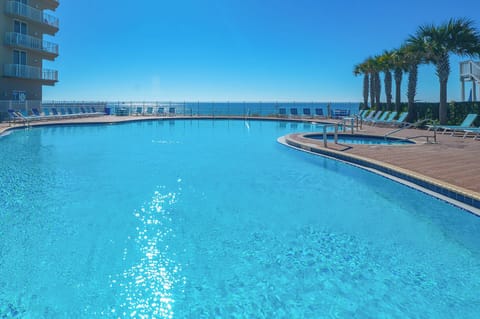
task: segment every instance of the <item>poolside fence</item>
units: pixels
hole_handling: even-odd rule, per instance
[[[8,119],[8,110],[12,109],[26,115],[32,114],[32,109],[42,110],[55,108],[59,110],[71,108],[76,112],[80,108],[89,108],[93,107],[98,111],[102,111],[109,115],[116,115],[120,116],[129,115],[167,115],[190,116],[277,116],[282,109],[288,114],[293,114],[293,108],[300,115],[307,111],[314,115],[315,109],[322,109],[325,115],[332,113],[336,110],[348,110],[348,114],[357,114],[359,107],[359,103],[317,102],[132,102],[108,102],[102,101],[94,102],[90,101],[86,102],[80,101],[30,101],[0,101],[0,120],[4,121]]]

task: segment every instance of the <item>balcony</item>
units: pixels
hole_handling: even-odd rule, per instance
[[[45,2],[49,8],[53,10],[57,8],[59,5],[59,1],[57,0],[43,0],[44,4]]]
[[[48,82],[47,84],[53,84],[58,81],[58,71],[54,70],[44,69],[38,67],[34,67],[26,65],[16,64],[4,64],[4,76],[7,77],[19,78],[32,80],[36,80]]]
[[[48,27],[51,34],[53,34],[58,31],[59,25],[59,19],[56,17],[30,6],[21,3],[16,1],[7,1],[6,6],[6,13],[14,16],[24,18],[42,25]]]
[[[58,45],[54,43],[30,36],[18,33],[12,32],[7,32],[5,35],[5,44],[9,46],[21,48],[28,49],[43,53],[52,59],[58,56]]]

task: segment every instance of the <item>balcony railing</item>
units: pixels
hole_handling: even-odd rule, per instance
[[[5,41],[6,45],[14,46],[19,47],[30,49],[54,55],[58,55],[58,45],[54,43],[30,36],[18,33],[12,32],[7,32],[5,36]]]
[[[54,70],[47,69],[43,69],[38,67],[34,67],[26,65],[16,64],[4,64],[4,76],[36,80],[50,81],[57,82],[58,80],[58,71]]]
[[[480,82],[480,62],[470,61],[460,62],[460,76],[464,78],[473,78],[477,81]]]
[[[16,1],[8,1],[6,4],[6,13],[10,14],[23,17],[39,23],[47,25],[54,28],[58,29],[59,25],[59,19],[56,17],[30,6],[21,3]]]

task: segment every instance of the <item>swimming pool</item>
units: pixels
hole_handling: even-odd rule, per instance
[[[413,141],[404,139],[392,138],[386,137],[388,138],[377,136],[359,135],[355,135],[339,134],[337,139],[338,143],[353,144],[381,145],[407,145],[416,144]],[[323,134],[314,133],[316,134],[306,134],[304,137],[319,140],[323,140]],[[328,141],[334,141],[334,135],[328,133],[327,138]]]
[[[47,127],[16,131],[0,139],[0,221],[0,318],[140,318],[146,314],[150,318],[380,318],[416,317],[421,318],[477,318],[480,311],[480,219],[455,207],[382,177],[340,162],[292,150],[275,142],[278,137],[292,132],[292,123],[270,121],[198,120],[165,120],[112,125]]]

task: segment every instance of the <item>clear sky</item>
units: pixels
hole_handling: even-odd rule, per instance
[[[59,70],[59,82],[53,87],[44,87],[44,100],[78,100],[241,101],[362,101],[362,77],[353,77],[353,66],[368,57],[397,47],[423,23],[442,23],[452,17],[464,17],[475,19],[476,26],[480,28],[480,0],[405,0],[401,1],[375,0],[360,1],[284,0],[148,0],[141,1],[95,0],[68,1],[60,0],[60,6],[55,13],[60,19],[60,31],[50,40],[60,44],[60,55],[54,63],[46,62],[45,67]],[[438,82],[432,65],[419,68],[418,100],[438,101]],[[452,57],[451,62],[452,71],[448,87],[448,100],[460,100],[460,85],[458,73],[458,58]],[[406,90],[402,91],[402,99],[406,100]]]

